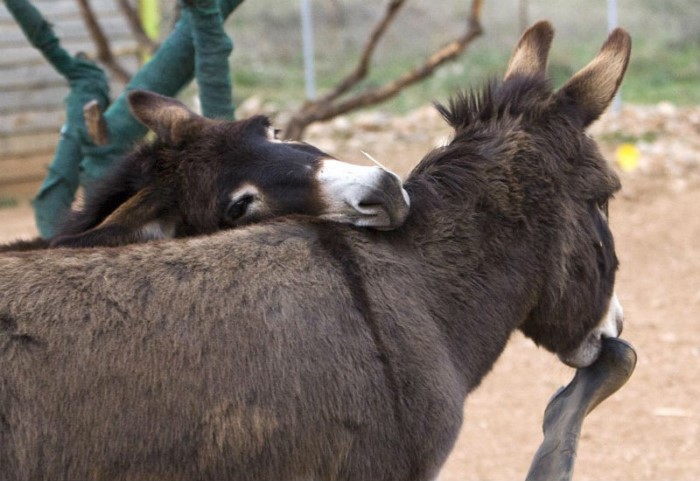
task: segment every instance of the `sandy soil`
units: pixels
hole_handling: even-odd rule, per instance
[[[621,263],[616,290],[627,314],[624,337],[636,346],[639,357],[636,372],[625,387],[591,413],[585,423],[579,449],[575,475],[576,480],[700,480],[700,220],[700,173],[696,170],[671,173],[648,169],[623,175],[623,189],[611,206],[611,222]],[[456,445],[440,475],[440,480],[510,480],[523,479],[542,437],[540,428],[543,411],[551,395],[573,377],[573,371],[517,333],[490,375],[467,400],[463,427]],[[328,148],[356,152],[363,148],[403,174],[444,132],[434,132],[422,137],[410,134],[387,143],[370,127],[362,139],[338,134],[339,125]],[[0,241],[34,234],[29,203],[23,199],[18,207],[0,209]],[[319,131],[309,136],[320,143],[329,139],[327,132]],[[358,153],[355,160],[365,162]]]

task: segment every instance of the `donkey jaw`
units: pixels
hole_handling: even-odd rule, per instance
[[[601,351],[603,338],[613,337],[614,338],[619,337],[622,331],[624,318],[623,309],[616,295],[617,294],[613,294],[607,311],[597,326],[588,335],[579,347],[570,352],[558,354],[559,359],[570,367],[579,368],[587,367],[596,361]]]
[[[394,173],[376,166],[360,166],[325,158],[317,173],[317,177],[325,209],[320,218],[332,221],[351,224],[361,227],[370,227],[381,230],[390,230],[401,226],[409,215],[410,199],[402,184],[401,179]]]

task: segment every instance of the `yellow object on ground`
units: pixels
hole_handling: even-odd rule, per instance
[[[630,172],[636,169],[639,163],[640,153],[637,147],[633,144],[629,143],[621,144],[616,150],[615,155],[616,162],[620,169],[626,172]]]

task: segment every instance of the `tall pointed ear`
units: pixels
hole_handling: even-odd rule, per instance
[[[544,76],[546,72],[548,55],[554,34],[554,30],[551,24],[546,21],[540,21],[528,29],[524,32],[514,50],[508,65],[504,78],[506,80],[516,75]]]
[[[556,96],[561,100],[572,104],[580,116],[584,127],[588,126],[599,117],[608,106],[619,88],[628,65],[631,49],[631,39],[629,34],[621,28],[617,28],[611,33],[595,58],[585,67],[577,73],[557,92]]]
[[[131,112],[144,125],[156,133],[158,137],[168,143],[177,144],[197,134],[206,123],[206,119],[191,111],[181,101],[144,90],[135,90],[128,93],[128,101]]]
[[[174,237],[176,219],[174,215],[168,213],[168,206],[162,194],[149,187],[144,187],[117,208],[97,226],[81,233],[56,237],[50,242],[50,247],[112,247]]]

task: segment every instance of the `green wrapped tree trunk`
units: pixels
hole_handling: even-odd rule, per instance
[[[102,69],[88,60],[79,56],[72,56],[62,48],[50,25],[33,5],[25,0],[4,0],[7,8],[17,21],[31,44],[38,49],[54,68],[67,79],[71,91],[65,99],[66,111],[66,121],[61,130],[61,137],[46,177],[34,202],[36,221],[42,235],[50,235],[52,226],[66,209],[70,207],[80,182],[80,160],[82,156],[82,148],[86,140],[82,107],[87,102],[97,100],[103,109],[108,105],[109,89],[107,78]],[[44,206],[46,200],[49,204]]]
[[[86,174],[86,182],[101,177],[111,165],[145,135],[147,129],[133,118],[128,108],[127,99],[128,92],[135,89],[147,89],[173,98],[194,79],[196,52],[191,15],[184,8],[183,13],[170,34],[153,57],[134,76],[125,89],[104,114],[108,126],[110,142],[107,146],[86,145],[84,150],[83,169]],[[218,69],[214,69],[208,77],[226,77],[228,88],[227,96],[221,94],[219,90],[207,89],[211,82],[202,84],[199,76],[200,88],[200,96],[204,116],[227,118],[233,118],[233,107],[228,60],[230,48],[225,58],[218,56]],[[244,0],[221,0],[216,3],[220,12],[221,24]],[[204,110],[204,105],[221,104],[215,112]],[[217,114],[226,108],[232,113],[223,115]]]
[[[3,0],[30,41],[68,81],[71,90],[66,99],[66,122],[62,129],[60,140],[46,178],[33,201],[37,226],[42,237],[51,237],[62,215],[72,204],[78,187],[103,176],[110,166],[146,134],[146,129],[131,116],[125,96],[132,89],[145,89],[169,96],[174,96],[193,79],[195,72],[195,35],[205,51],[199,54],[197,73],[202,72],[203,78],[200,82],[200,96],[205,115],[223,118],[233,118],[228,58],[232,45],[223,31],[223,22],[244,0],[202,0],[201,6],[190,6],[151,60],[136,73],[125,90],[108,109],[109,89],[107,79],[103,71],[93,63],[79,56],[72,56],[61,47],[49,24],[28,0]],[[82,109],[84,104],[96,99],[104,113],[109,136],[108,145],[95,145],[87,133]],[[224,97],[221,77],[228,82],[228,101]],[[213,38],[212,48],[207,43]]]
[[[182,10],[184,15],[189,16],[192,28],[195,51],[195,75],[200,91],[202,114],[206,117],[232,120],[234,115],[231,79],[228,67],[228,59],[233,48],[232,41],[224,31],[223,18],[216,0],[197,0],[192,2],[185,1]]]

